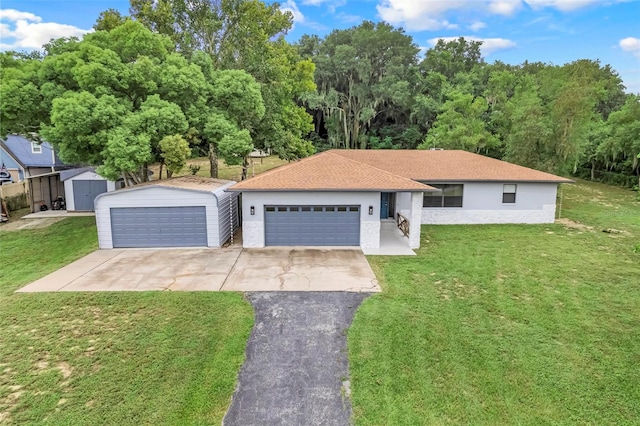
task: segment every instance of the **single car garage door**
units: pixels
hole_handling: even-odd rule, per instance
[[[206,210],[204,206],[196,207],[152,207],[110,208],[113,248],[140,247],[194,247],[207,246]]]
[[[360,206],[265,206],[265,242],[267,246],[360,246]]]

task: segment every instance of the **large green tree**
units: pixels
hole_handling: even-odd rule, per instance
[[[375,23],[366,21],[359,25],[345,30],[335,30],[318,45],[318,40],[311,37],[303,38],[299,45],[300,51],[307,55],[311,54],[316,65],[316,83],[318,87],[318,96],[308,99],[310,108],[322,111],[322,120],[326,129],[328,145],[332,147],[367,148],[369,141],[370,131],[375,122],[391,124],[395,121],[408,121],[410,117],[410,106],[412,102],[412,81],[411,68],[416,65],[418,49],[413,43],[410,36],[386,23]]]
[[[99,31],[85,36],[83,40],[59,40],[48,45],[49,52],[43,60],[31,59],[17,62],[10,57],[4,59],[13,66],[2,72],[2,134],[17,133],[43,137],[55,145],[63,160],[73,163],[85,163],[98,166],[104,176],[113,179],[124,176],[127,183],[147,180],[147,164],[152,161],[163,161],[169,154],[173,160],[185,148],[181,142],[164,140],[170,136],[185,136],[204,133],[205,120],[201,116],[214,110],[222,114],[240,130],[248,131],[264,112],[259,88],[251,76],[241,71],[227,77],[207,78],[200,64],[190,62],[181,55],[173,52],[173,43],[168,37],[153,33],[138,22],[126,20],[108,31]],[[246,156],[246,147],[227,137],[224,151],[228,157]],[[248,141],[244,134],[240,134],[237,140]],[[194,114],[197,107],[201,107],[201,115]],[[26,115],[24,105],[31,109]]]
[[[481,97],[474,98],[472,94],[466,94],[457,91],[453,91],[448,95],[449,99],[445,102],[441,112],[420,147],[422,149],[435,148],[460,149],[475,152],[483,152],[495,147],[499,142],[498,138],[487,130],[484,118],[488,108],[486,100]]]
[[[252,142],[257,148],[270,151],[286,159],[294,159],[306,156],[313,152],[313,147],[306,137],[313,128],[311,117],[299,103],[300,98],[315,91],[313,79],[314,65],[311,61],[302,59],[295,49],[284,40],[284,36],[293,24],[291,12],[283,12],[276,3],[268,5],[257,0],[131,0],[130,12],[138,20],[156,32],[167,35],[173,39],[179,51],[189,58],[203,52],[211,58],[209,74],[214,70],[240,69],[252,75],[260,85],[262,99],[266,107],[261,119],[250,130]],[[200,56],[197,61],[204,62]]]

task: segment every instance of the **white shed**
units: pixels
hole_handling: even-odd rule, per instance
[[[94,211],[94,201],[97,196],[103,193],[115,191],[116,187],[114,181],[110,181],[96,173],[95,169],[90,167],[80,168],[68,170],[64,170],[60,172],[60,180],[64,183],[66,211]]]
[[[195,176],[186,176],[177,178],[156,181],[99,195],[95,201],[99,248],[104,249],[134,247],[220,247],[229,240],[233,232],[239,226],[238,194],[224,191],[236,182]]]

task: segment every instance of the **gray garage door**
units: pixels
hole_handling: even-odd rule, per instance
[[[295,245],[316,246],[360,246],[360,206],[265,206],[265,233],[267,246],[291,246]]]
[[[205,207],[147,207],[125,208],[111,208],[111,225],[114,248],[135,247],[190,247],[207,246],[206,222]]]
[[[97,195],[107,192],[107,182],[103,180],[74,180],[72,183],[73,188],[74,206],[75,210],[80,211],[94,211],[94,201]]]

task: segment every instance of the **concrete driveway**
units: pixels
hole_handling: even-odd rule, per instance
[[[17,292],[90,291],[272,291],[335,291],[378,292],[380,288],[368,263],[360,250],[293,248],[278,248],[243,250],[239,246],[221,249],[124,249],[98,250],[22,288]]]

